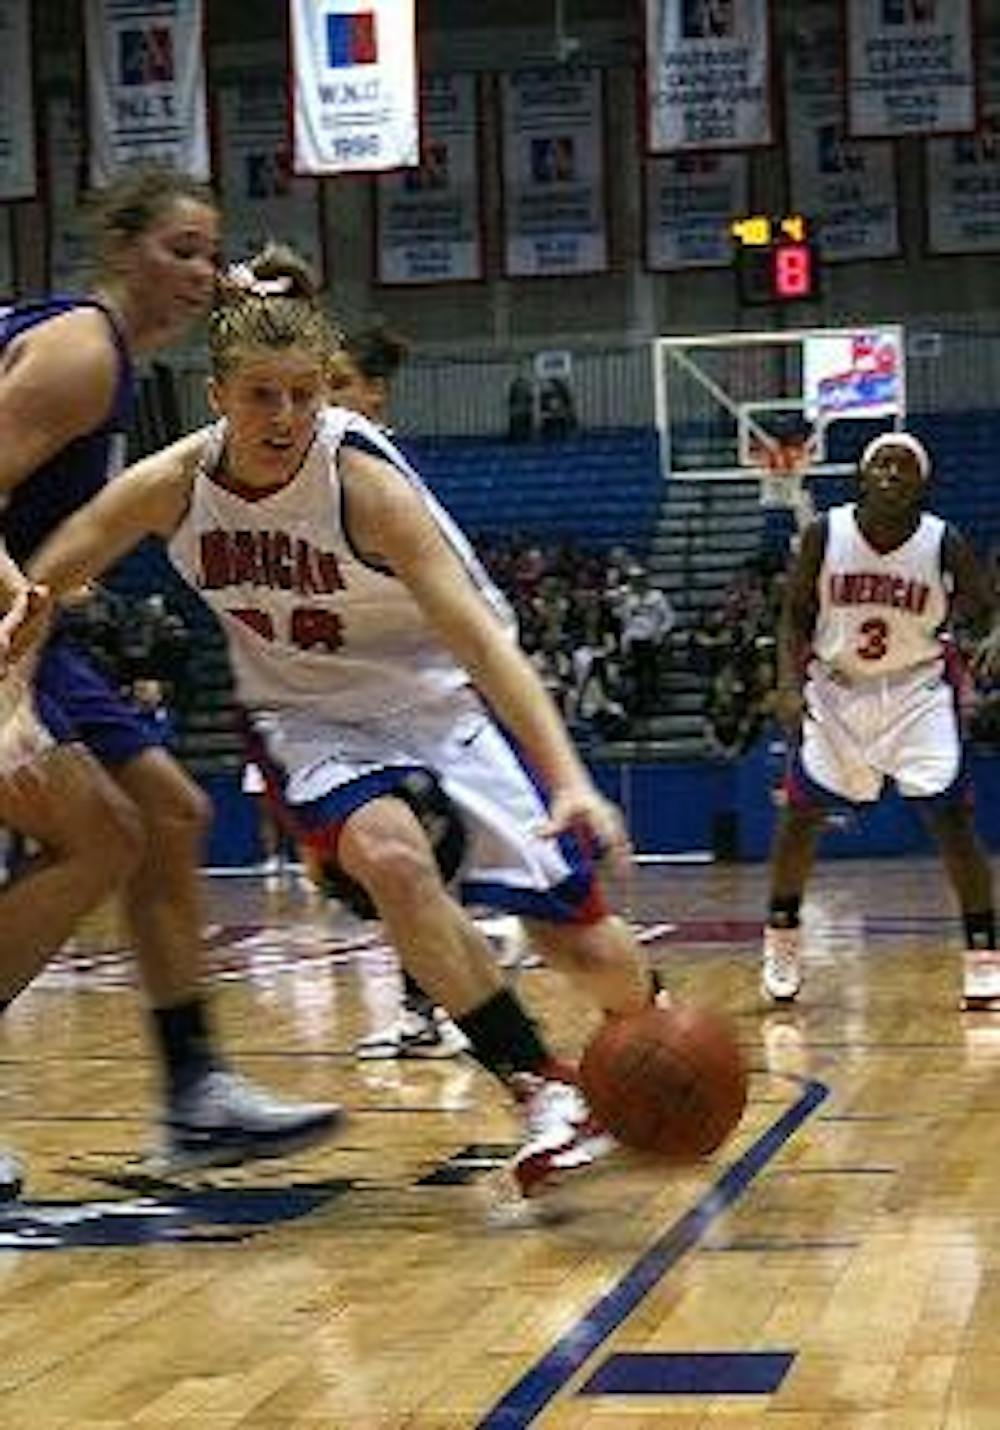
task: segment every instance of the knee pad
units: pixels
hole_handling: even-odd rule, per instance
[[[444,883],[450,882],[460,867],[466,849],[466,832],[460,816],[453,802],[430,771],[409,771],[389,793],[410,807],[427,836]],[[341,870],[333,858],[321,858],[311,860],[310,872],[323,893],[343,903],[360,918],[373,919],[378,917],[374,904],[364,887]]]

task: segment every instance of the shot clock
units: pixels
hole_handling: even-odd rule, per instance
[[[741,301],[747,304],[780,304],[818,299],[819,294],[819,269],[817,251],[811,240],[809,221],[798,213],[775,218],[760,213],[736,218],[729,227],[735,246],[735,261]]]

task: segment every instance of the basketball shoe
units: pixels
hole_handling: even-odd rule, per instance
[[[766,925],[764,932],[761,972],[763,993],[774,1002],[785,1003],[793,1001],[798,995],[801,984],[800,934],[799,928],[779,928]]]
[[[961,1005],[964,1011],[1000,1011],[1000,952],[993,950],[974,949],[965,951],[964,960],[963,995]]]
[[[331,1104],[314,1104],[285,1101],[227,1070],[215,1069],[204,1074],[186,1090],[170,1099],[164,1119],[161,1150],[151,1159],[165,1169],[177,1171],[189,1168],[238,1165],[247,1161],[284,1156],[308,1148],[340,1129],[344,1121],[343,1109]]]
[[[509,1171],[521,1196],[528,1199],[543,1195],[577,1173],[592,1167],[609,1156],[620,1145],[596,1121],[579,1088],[569,1081],[520,1072],[512,1080],[511,1086],[524,1116],[526,1139],[509,1164]]]
[[[443,1009],[436,1007],[425,1010],[406,1006],[396,1022],[385,1028],[367,1035],[355,1044],[355,1054],[360,1060],[408,1059],[431,1060],[452,1058],[469,1049],[469,1042],[465,1035]]]

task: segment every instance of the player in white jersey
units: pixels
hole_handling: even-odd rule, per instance
[[[1000,668],[1000,634],[989,584],[964,538],[938,517],[922,510],[931,465],[924,446],[909,433],[891,432],[873,439],[861,457],[859,502],[836,507],[807,528],[789,584],[779,635],[778,716],[801,736],[786,784],[787,802],[780,815],[772,853],[770,901],[762,961],[763,991],[776,1002],[794,1000],[800,988],[799,908],[826,810],[834,801],[863,804],[877,800],[887,779],[921,810],[938,843],[962,912],[967,946],[962,1003],[966,1009],[1000,1008],[1000,966],[989,867],[975,835],[964,768],[952,645],[946,628],[952,606],[975,623],[993,624],[976,657],[987,670]]]
[[[461,906],[464,901],[524,914],[541,953],[571,974],[610,1016],[640,1010],[653,998],[653,981],[628,927],[608,911],[595,874],[594,850],[628,854],[620,815],[595,790],[535,672],[519,648],[506,602],[490,583],[465,539],[386,435],[357,413],[323,406],[333,335],[296,256],[279,249],[267,251],[223,286],[210,324],[211,400],[221,421],[138,464],[63,528],[30,571],[62,593],[118,558],[151,531],[165,538],[177,569],[217,614],[228,642],[238,695],[248,712],[260,752],[302,837],[345,892],[376,910],[408,969],[461,1026],[478,1060],[505,1081],[524,1108],[528,1136],[512,1167],[520,1189],[529,1195],[608,1149],[569,1073],[554,1060],[513,993],[504,987],[483,936]]]

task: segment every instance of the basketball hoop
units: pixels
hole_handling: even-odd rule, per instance
[[[806,478],[814,459],[814,433],[796,432],[784,435],[762,434],[751,439],[751,458],[759,473],[759,499],[761,508],[791,510],[794,514],[797,528],[801,532],[814,517],[814,508],[811,495],[806,484]]]

